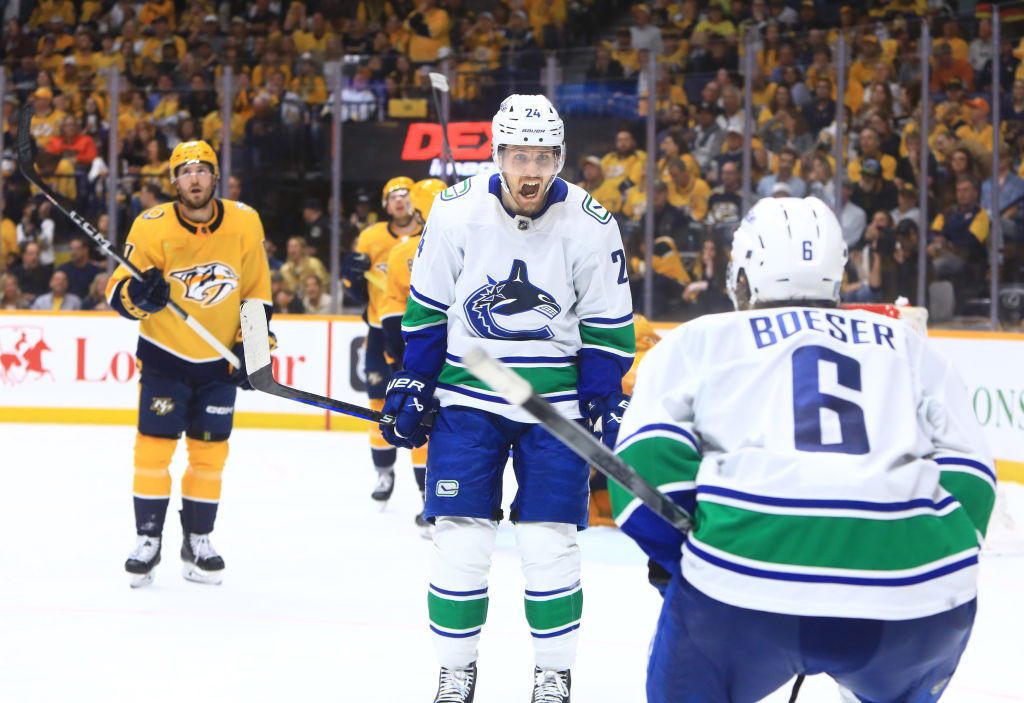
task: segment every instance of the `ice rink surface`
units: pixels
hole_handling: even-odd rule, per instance
[[[430,546],[412,522],[419,503],[407,457],[400,452],[396,493],[384,511],[368,498],[374,479],[365,436],[355,434],[242,430],[234,432],[214,544],[227,562],[223,586],[206,586],[183,581],[178,555],[180,532],[176,515],[169,514],[161,563],[153,586],[131,591],[122,565],[134,542],[131,490],[133,427],[0,425],[0,455],[4,495],[0,526],[0,701],[295,702],[425,703],[433,699],[437,672],[426,622],[426,584]],[[645,560],[630,541],[614,529],[598,528],[581,533],[585,608],[578,661],[572,672],[575,703],[630,703],[643,701],[646,652],[660,606],[660,596],[646,583]],[[943,701],[966,703],[1024,702],[1024,551],[1016,535],[996,535],[1007,554],[983,559],[979,616],[970,646]],[[511,528],[502,525],[490,581],[490,607],[479,659],[478,703],[528,703],[531,689],[532,653],[522,602],[523,583]],[[800,703],[838,702],[833,683],[814,676],[802,688]],[[1010,513],[1024,530],[1024,486],[1005,487]],[[185,459],[183,442],[171,470],[176,482],[172,510],[179,506],[178,483]],[[765,700],[787,702],[788,688]],[[515,485],[507,482],[506,506]]]

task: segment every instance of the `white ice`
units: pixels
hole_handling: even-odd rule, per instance
[[[223,586],[205,586],[183,581],[178,556],[180,532],[173,511],[168,518],[163,556],[153,586],[131,591],[122,564],[135,541],[130,492],[133,427],[0,425],[0,463],[4,498],[0,514],[0,701],[188,702],[341,701],[413,703],[433,700],[437,671],[426,622],[426,577],[430,546],[412,523],[419,503],[407,457],[400,457],[396,494],[383,512],[368,498],[374,479],[365,437],[357,434],[239,430],[233,434],[214,543],[228,563]],[[581,533],[585,606],[578,661],[573,670],[573,700],[579,703],[630,703],[644,701],[645,658],[661,600],[646,582],[645,561],[629,540],[613,529],[598,528]],[[979,616],[970,646],[943,701],[966,703],[1024,701],[1024,665],[1020,643],[1024,627],[1024,557],[1015,544],[1008,555],[983,559]],[[492,571],[489,615],[479,657],[478,703],[526,703],[530,697],[532,654],[522,604],[523,583],[510,527],[502,526]],[[801,692],[800,703],[837,702],[835,687],[824,677],[811,677]],[[1024,526],[1024,486],[1009,485],[1006,493],[1019,530]],[[175,511],[184,447],[175,458]],[[787,702],[788,687],[766,700]]]

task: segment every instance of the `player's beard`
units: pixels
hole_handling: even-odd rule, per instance
[[[210,186],[195,190],[198,192],[193,192],[191,188],[186,190],[179,187],[178,192],[179,200],[184,207],[193,211],[200,210],[206,207],[213,198],[215,190],[215,186],[211,178]]]
[[[502,194],[511,201],[512,209],[516,214],[528,216],[533,215],[541,209],[547,200],[547,191],[554,177],[544,177],[539,179],[519,177],[510,177],[505,175],[508,191]]]
[[[416,213],[415,211],[411,211],[399,217],[396,217],[392,220],[395,225],[403,228],[409,225],[415,217]]]

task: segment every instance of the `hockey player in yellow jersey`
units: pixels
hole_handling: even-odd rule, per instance
[[[162,533],[171,491],[170,463],[181,434],[185,433],[189,464],[181,480],[183,541],[181,551],[185,578],[204,583],[220,583],[225,563],[210,543],[221,491],[221,476],[227,456],[237,387],[249,388],[244,368],[234,369],[175,315],[163,309],[171,298],[242,359],[238,308],[243,299],[260,299],[270,314],[270,274],[263,246],[264,232],[258,213],[244,203],[214,198],[218,166],[216,154],[206,142],[194,141],[178,144],[169,161],[171,180],[178,194],[177,201],[150,208],[135,219],[125,244],[125,256],[144,273],[138,280],[122,265],[116,269],[106,288],[109,305],[127,319],[140,321],[137,356],[140,367],[140,395],[133,489],[137,542],[124,567],[132,576],[132,587],[148,584],[160,559]]]
[[[387,263],[387,273],[384,297],[380,311],[381,327],[383,332],[385,353],[399,365],[405,348],[401,330],[401,322],[407,306],[413,261],[420,241],[421,231],[391,248]],[[438,179],[428,178],[415,183],[410,190],[409,197],[412,207],[422,225],[426,223],[434,198],[448,186]],[[412,465],[416,482],[421,495],[424,496],[427,452],[427,444],[411,450]],[[421,511],[416,517],[416,523],[424,532],[427,537],[433,526],[424,519]]]
[[[370,408],[378,410],[382,409],[387,384],[393,372],[394,359],[386,356],[380,314],[385,295],[388,257],[393,247],[405,240],[420,233],[422,227],[410,203],[409,194],[414,182],[409,177],[400,176],[391,179],[385,184],[382,195],[382,204],[387,214],[387,220],[375,223],[360,233],[353,251],[343,262],[343,282],[347,295],[358,302],[366,302],[364,318],[369,326],[364,347],[365,375]],[[393,490],[396,450],[385,442],[377,426],[371,426],[369,431],[372,457],[379,479],[370,497],[378,501],[388,501]]]

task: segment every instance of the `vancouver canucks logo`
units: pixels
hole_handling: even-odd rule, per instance
[[[213,262],[171,272],[170,277],[181,281],[186,288],[185,299],[201,303],[202,307],[210,307],[219,303],[226,299],[232,291],[238,288],[239,282],[239,277],[228,265],[218,262]]]
[[[515,319],[505,323],[512,325],[518,322],[520,326],[535,325],[544,319],[537,320],[537,314],[547,319],[552,319],[562,310],[553,297],[530,282],[525,262],[517,259],[513,262],[511,271],[505,280],[495,281],[488,276],[488,284],[478,289],[468,297],[464,305],[467,321],[480,336],[486,338],[519,340],[532,339],[550,339],[555,335],[547,324],[529,329],[510,329],[498,323],[497,316]]]

